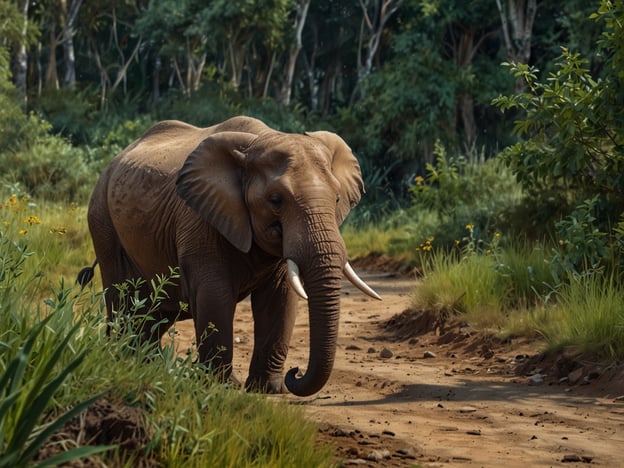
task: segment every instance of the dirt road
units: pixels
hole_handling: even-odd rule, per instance
[[[410,294],[416,284],[416,279],[385,273],[363,273],[363,277],[385,299],[381,302],[368,299],[346,283],[343,293],[341,323],[336,362],[329,382],[317,396],[302,399],[291,396],[277,396],[304,406],[310,418],[321,423],[320,443],[333,444],[344,464],[379,467],[420,465],[446,467],[471,465],[492,467],[559,466],[624,466],[624,368],[620,366],[603,367],[566,359],[539,359],[535,345],[515,341],[505,342],[485,337],[463,324],[454,321],[436,322],[428,316],[408,311]],[[253,337],[253,324],[248,303],[239,305],[235,321],[235,373],[246,378]],[[308,351],[307,312],[302,300],[287,367],[306,366]],[[183,346],[192,340],[191,323],[180,323],[178,344]]]

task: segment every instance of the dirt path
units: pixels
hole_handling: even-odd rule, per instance
[[[437,324],[406,310],[416,280],[385,273],[364,273],[363,278],[384,297],[383,302],[370,300],[345,283],[336,363],[329,382],[317,396],[301,399],[291,396],[278,396],[305,406],[310,418],[321,423],[321,442],[333,444],[346,465],[381,466],[507,466],[623,466],[624,433],[624,370],[620,367],[605,369],[564,360],[537,362],[535,349],[524,343],[503,343],[486,338],[459,323]],[[245,378],[252,346],[253,326],[248,303],[239,305],[235,322],[235,373]],[[306,366],[308,352],[307,313],[302,302],[286,367]],[[192,331],[190,322],[177,325],[180,346],[191,341]],[[431,330],[419,336],[413,331],[426,325]]]

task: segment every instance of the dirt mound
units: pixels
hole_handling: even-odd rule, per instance
[[[407,309],[402,312],[394,316],[382,324],[383,331],[388,334],[390,338],[396,341],[401,341],[431,333],[433,333],[438,336],[445,334],[449,326],[450,315],[444,311],[434,310],[421,310]]]
[[[447,357],[468,356],[481,359],[480,365],[487,365],[489,375],[496,373],[508,376],[513,375],[527,379],[532,384],[560,385],[569,389],[573,387],[586,386],[588,390],[616,397],[624,395],[624,366],[618,362],[608,363],[585,360],[576,355],[565,352],[540,352],[540,342],[526,338],[501,339],[488,332],[476,330],[453,314],[444,311],[407,309],[379,325],[387,341],[399,342],[409,340],[412,345],[418,343],[423,347],[435,347],[444,351]]]
[[[398,276],[409,276],[414,277],[422,275],[422,272],[418,269],[412,266],[409,262],[390,257],[384,254],[378,253],[372,253],[364,257],[361,257],[351,260],[352,265],[359,270],[363,270],[370,271],[396,274]]]
[[[117,445],[120,452],[125,452],[122,459],[126,459],[133,454],[136,454],[135,466],[139,468],[146,468],[159,466],[158,460],[149,458],[145,454],[146,446],[152,441],[152,433],[145,424],[142,409],[119,403],[104,397],[97,401],[78,417],[68,422],[63,429],[56,433],[40,451],[36,460],[43,460],[74,447],[93,445]],[[63,466],[68,466],[84,468],[91,467],[104,467],[102,463],[95,458],[91,459],[87,458],[75,461]]]
[[[610,397],[616,398],[620,401],[624,401],[624,366],[620,361],[608,362],[599,362],[590,360],[565,352],[543,352],[529,357],[520,365],[516,369],[516,374],[543,381],[550,385],[559,385],[568,388],[576,388],[580,391],[595,393]]]

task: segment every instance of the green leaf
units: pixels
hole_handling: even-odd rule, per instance
[[[116,445],[110,445],[106,446],[90,446],[78,447],[49,458],[36,465],[35,468],[43,468],[59,466],[77,459],[89,457],[96,454],[105,452],[116,448]]]
[[[24,452],[22,458],[26,461],[30,460],[37,452],[47,439],[64,426],[66,422],[67,422],[79,414],[103,396],[109,392],[103,392],[88,399],[77,405],[56,419],[48,426],[35,438]]]

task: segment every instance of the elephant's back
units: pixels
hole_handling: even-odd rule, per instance
[[[170,174],[177,173],[187,156],[208,136],[214,132],[213,128],[199,128],[176,120],[167,120],[159,123],[147,130],[145,134],[125,149],[112,161],[112,165],[122,166],[126,169],[133,169],[139,172],[146,171],[151,172],[155,171],[164,174]]]
[[[104,181],[103,194],[113,223],[123,243],[136,244],[140,242],[149,244],[154,236],[163,236],[163,231],[175,229],[176,216],[182,204],[175,191],[175,182],[177,174],[187,156],[206,136],[206,130],[176,121],[167,121],[157,124],[113,159],[103,175],[100,182]]]

